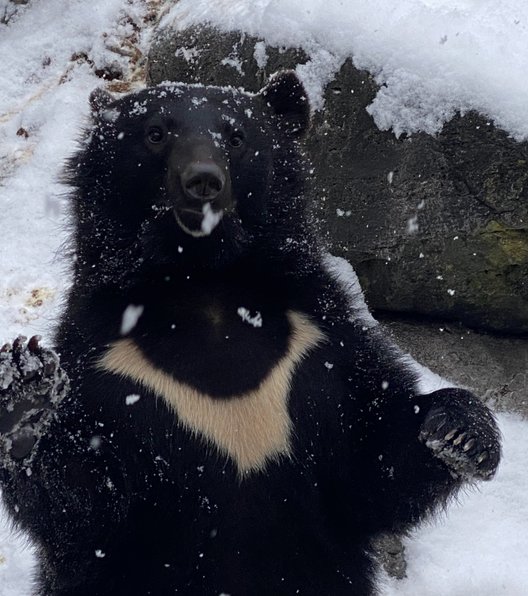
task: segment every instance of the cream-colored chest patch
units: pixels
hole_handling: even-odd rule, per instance
[[[126,377],[153,391],[156,395],[162,397],[175,412],[181,424],[195,434],[205,439],[221,451],[231,457],[237,466],[240,476],[263,469],[268,462],[282,455],[289,456],[292,430],[288,407],[288,398],[295,369],[308,352],[324,340],[323,332],[303,314],[289,311],[287,315],[292,329],[286,354],[274,367],[257,388],[245,394],[222,399],[214,398],[174,378],[150,362],[133,340],[123,339],[112,344],[97,365],[100,369]]]

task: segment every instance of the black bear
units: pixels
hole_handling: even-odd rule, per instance
[[[309,125],[310,113],[305,90],[293,72],[282,72],[257,94],[212,86],[165,84],[115,100],[101,92],[93,95],[93,125],[67,170],[72,190],[74,281],[55,342],[62,361],[32,338],[27,346],[21,339],[0,354],[1,390],[0,428],[3,498],[16,523],[30,533],[38,548],[37,594],[51,596],[155,595],[232,596],[287,595],[367,595],[375,593],[369,549],[371,538],[381,531],[405,531],[447,500],[465,481],[491,478],[500,458],[498,431],[491,413],[469,392],[455,388],[419,395],[414,374],[378,329],[362,325],[345,291],[328,271],[305,206],[307,167],[298,143]]]

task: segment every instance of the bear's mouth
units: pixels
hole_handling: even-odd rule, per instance
[[[224,209],[216,210],[212,207],[210,202],[205,202],[201,209],[185,207],[177,207],[173,210],[176,221],[180,228],[186,233],[196,238],[209,236],[220,222],[224,214]]]

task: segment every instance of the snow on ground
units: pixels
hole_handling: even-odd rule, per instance
[[[525,461],[528,450],[527,422],[513,415],[501,414],[499,420],[504,442],[504,457],[495,479],[488,483],[481,483],[478,488],[464,495],[448,509],[447,515],[415,531],[412,538],[405,541],[408,564],[408,577],[403,581],[393,580],[387,581],[381,596],[526,596],[528,589],[528,480]]]
[[[125,0],[108,0],[95,2],[52,0],[35,0],[12,15],[7,24],[2,24],[2,15],[11,16],[14,5],[7,0],[0,0],[0,59],[1,67],[0,104],[0,184],[2,233],[0,237],[0,253],[2,261],[2,278],[0,282],[0,340],[11,337],[22,329],[29,333],[46,331],[55,316],[61,292],[67,283],[68,271],[60,257],[53,258],[67,239],[63,226],[64,216],[63,189],[56,183],[65,158],[74,151],[80,128],[85,122],[88,112],[88,94],[103,82],[94,72],[126,73],[129,68],[129,57],[121,54],[127,51],[127,40],[135,36],[145,9],[139,0],[132,4]]]
[[[312,91],[312,98],[320,105],[321,82],[327,82],[346,58],[353,55],[356,66],[370,71],[382,86],[369,109],[379,127],[394,130],[396,134],[419,131],[437,132],[445,121],[457,110],[475,109],[485,114],[518,139],[528,137],[528,3],[524,0],[377,0],[212,0],[180,0],[161,23],[183,27],[193,23],[210,22],[225,30],[241,30],[264,39],[273,45],[296,45],[305,49],[312,59],[310,66],[298,68]]]
[[[50,335],[69,279],[68,267],[59,251],[66,238],[63,190],[56,181],[64,160],[73,150],[78,132],[88,113],[88,92],[101,84],[101,71],[126,79],[134,78],[135,46],[146,50],[150,26],[144,21],[145,11],[160,2],[135,0],[31,0],[27,6],[0,0],[0,187],[0,341],[11,339],[18,333]],[[315,97],[346,55],[354,51],[357,65],[370,69],[386,87],[378,95],[371,109],[379,125],[400,130],[436,130],[443,118],[457,108],[479,108],[519,138],[528,136],[526,65],[528,6],[524,0],[406,0],[371,0],[367,3],[354,0],[181,0],[166,18],[186,22],[212,19],[227,29],[237,27],[262,36],[272,43],[295,43],[307,48],[313,63],[301,70]],[[525,462],[528,445],[526,422],[509,415],[499,416],[505,442],[505,457],[496,479],[463,496],[441,520],[421,528],[407,541],[409,576],[405,581],[384,580],[383,596],[520,596],[528,593],[528,479]],[[28,596],[33,554],[24,537],[12,533],[5,515],[0,514],[0,596]],[[354,279],[345,267],[343,281],[354,293]],[[423,381],[426,388],[441,381],[427,374]],[[260,46],[259,60],[266,59]]]
[[[0,596],[27,596],[31,594],[32,576],[32,572],[34,561],[34,552],[27,538],[23,535],[14,531],[4,512],[0,508]]]

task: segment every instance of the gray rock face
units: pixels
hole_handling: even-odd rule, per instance
[[[371,543],[375,559],[381,564],[388,575],[397,579],[402,579],[406,577],[407,564],[405,556],[405,548],[402,541],[399,536],[389,533],[383,533],[374,538]]]
[[[399,140],[377,129],[364,109],[374,97],[375,89],[372,82],[346,63],[326,94],[325,115],[316,115],[314,135],[308,141],[309,153],[314,156],[319,182],[326,189],[327,199],[324,204],[324,218],[333,238],[332,250],[350,259],[358,274],[372,309],[421,314],[459,320],[474,327],[516,333],[528,332],[528,155],[527,146],[518,144],[474,113],[447,123],[438,138],[422,134]],[[359,88],[363,93],[352,95],[360,104],[351,117],[343,96],[350,97],[351,91]],[[325,136],[320,134],[322,117],[333,132]]]
[[[356,70],[349,59],[325,90],[325,110],[315,113],[306,149],[314,165],[314,208],[320,217],[329,250],[352,261],[373,310],[417,314],[461,321],[476,328],[519,334],[528,332],[528,144],[518,144],[479,115],[472,112],[449,121],[437,137],[421,134],[396,139],[392,133],[378,130],[365,108],[371,103],[378,89],[370,74]],[[149,55],[149,76],[151,85],[166,80],[241,86],[253,92],[261,88],[271,73],[307,62],[308,58],[301,49],[265,47],[262,41],[237,33],[223,34],[208,28],[161,34]]]
[[[515,411],[528,418],[528,340],[521,338],[492,335],[471,330],[458,324],[448,324],[420,323],[398,319],[384,318],[382,324],[402,350],[434,372],[458,385],[469,388],[486,401],[497,410]]]

